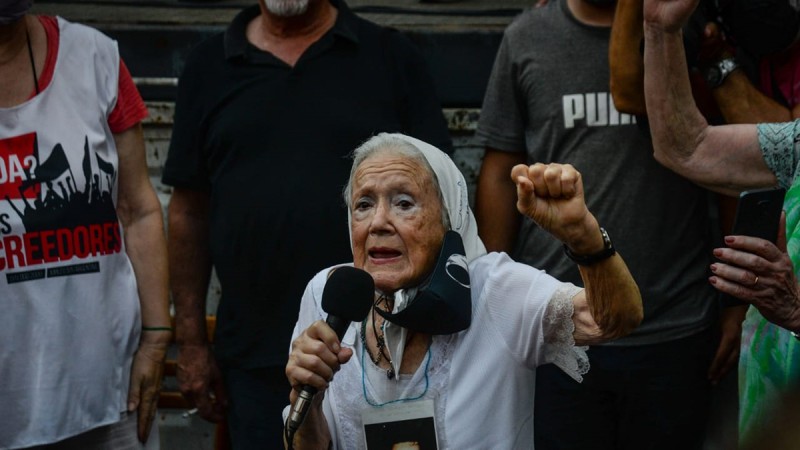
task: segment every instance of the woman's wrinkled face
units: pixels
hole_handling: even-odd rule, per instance
[[[379,153],[365,159],[358,167],[353,180],[351,203],[351,227],[355,267],[363,269],[372,275],[377,289],[387,293],[420,284],[433,269],[445,232],[442,222],[441,202],[430,172],[419,162],[407,156]]]

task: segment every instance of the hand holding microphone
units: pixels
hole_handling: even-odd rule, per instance
[[[351,322],[359,322],[365,319],[373,303],[374,293],[374,283],[370,275],[362,270],[351,267],[342,267],[335,270],[328,279],[322,294],[322,308],[328,315],[326,323],[316,322],[292,343],[292,349],[286,371],[294,389],[299,391],[291,409],[286,428],[288,443],[302,423],[311,406],[312,399],[318,390],[326,388],[335,370],[352,356],[352,349],[340,348],[340,342]]]

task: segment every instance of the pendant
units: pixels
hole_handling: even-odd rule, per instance
[[[389,380],[393,380],[395,376],[395,373],[393,367],[391,367],[387,369],[386,373]]]

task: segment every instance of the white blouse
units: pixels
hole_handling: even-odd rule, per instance
[[[361,420],[362,412],[381,404],[402,399],[433,399],[440,449],[480,448],[485,449],[533,449],[533,408],[536,366],[547,363],[554,363],[578,382],[589,369],[586,347],[576,347],[572,336],[574,329],[572,299],[581,289],[570,283],[563,283],[541,271],[513,261],[505,253],[492,253],[477,258],[470,263],[472,306],[472,324],[467,330],[451,335],[433,337],[429,352],[414,374],[401,375],[389,380],[384,369],[378,368],[365,353],[360,338],[361,323],[352,323],[342,341],[343,345],[354,349],[354,355],[338,372],[325,394],[323,408],[335,449],[365,449]],[[293,340],[316,320],[324,320],[326,315],[321,306],[322,291],[330,268],[316,275],[306,288],[293,335]]]

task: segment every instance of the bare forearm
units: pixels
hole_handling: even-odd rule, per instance
[[[627,335],[640,324],[643,316],[643,308],[640,292],[622,257],[618,253],[608,258],[590,265],[578,265],[585,288],[583,293],[585,297],[576,302],[576,310],[574,315],[576,323],[575,341],[580,344],[595,344]],[[578,254],[595,254],[603,248],[602,238],[599,234],[599,227],[593,225],[581,244],[569,243],[571,250]]]
[[[515,184],[510,180],[508,175],[514,165],[524,162],[525,158],[524,154],[487,150],[478,180],[476,196],[476,219],[480,236],[488,251],[494,251],[511,253],[515,243],[520,225],[521,217],[516,207],[515,202],[517,196]]]
[[[692,156],[706,129],[708,124],[694,103],[686,65],[681,31],[665,31],[645,23],[644,31],[646,40],[644,53],[645,69],[644,85],[646,102],[656,159],[669,167],[678,166],[684,161]]]
[[[141,307],[142,321],[143,327],[164,327],[170,325],[168,286],[167,253],[163,227],[163,221],[160,206],[154,194],[151,209],[130,223],[125,228],[125,240],[127,253],[130,259],[136,277]]]
[[[171,276],[171,284],[176,320],[176,340],[181,345],[206,345],[207,339],[205,320],[206,298],[211,269],[210,255],[208,245],[209,230],[207,202],[204,194],[183,191],[176,189],[169,206],[169,264]]]
[[[756,89],[742,70],[736,70],[729,75],[721,85],[712,92],[715,100],[724,118],[727,123],[766,123],[787,122],[792,120],[792,114],[790,110],[765,95]]]
[[[630,114],[645,115],[646,111],[644,92],[644,70],[643,59],[640,49],[643,36],[643,23],[642,0],[618,0],[614,21],[611,32],[611,38],[609,47],[610,87],[615,106],[618,111]]]
[[[598,328],[598,337],[601,342],[621,337],[630,333],[640,324],[643,317],[643,310],[641,294],[622,257],[617,254],[603,261],[591,266],[580,266],[579,270],[586,289],[585,293],[588,308]]]
[[[161,205],[148,176],[143,135],[141,124],[137,125],[114,135],[119,161],[119,168],[117,214],[123,230],[127,253],[135,274],[140,301],[143,327],[164,327],[170,324],[169,309],[167,260]]]
[[[483,200],[476,201],[476,218],[481,238],[488,251],[506,252],[510,254],[513,250],[521,221],[521,217],[515,208],[513,200],[507,200],[507,194],[502,194],[490,197],[485,191]],[[512,184],[512,195],[516,195]]]
[[[645,92],[655,157],[659,162],[677,173],[702,186],[723,194],[734,195],[745,189],[775,185],[776,179],[764,161],[758,141],[755,124],[739,125],[709,126],[692,99],[680,31],[664,31],[645,22]]]

